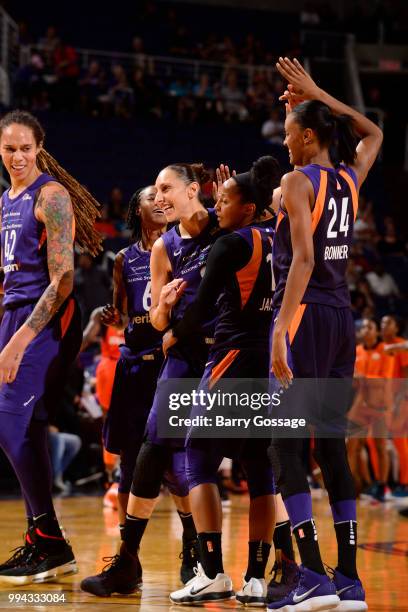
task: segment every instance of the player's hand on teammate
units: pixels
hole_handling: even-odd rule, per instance
[[[271,367],[273,373],[283,388],[287,389],[291,383],[293,378],[293,374],[287,363],[287,348],[285,335],[274,333],[272,340]]]
[[[293,61],[286,57],[280,57],[276,65],[277,68],[280,73],[289,83],[292,87],[290,91],[293,96],[297,96],[303,98],[304,100],[311,99],[318,99],[320,90],[318,86],[296,58]]]
[[[0,354],[0,386],[5,383],[12,383],[16,379],[17,373],[27,345],[19,336],[15,334],[4,348]]]
[[[163,286],[160,294],[158,308],[163,312],[169,312],[174,305],[178,302],[183,294],[185,289],[187,285],[187,282],[180,278],[178,279],[174,279],[170,282]]]
[[[167,353],[169,349],[177,343],[177,339],[173,334],[171,329],[164,334],[162,342],[162,349],[165,356],[167,356]]]
[[[111,304],[106,304],[103,308],[101,315],[101,323],[107,326],[112,325],[118,325],[121,320],[121,313],[116,307]]]
[[[302,96],[294,94],[294,89],[292,84],[288,84],[288,88],[285,90],[283,95],[279,97],[279,100],[285,102],[285,110],[287,115],[295,109],[299,104],[305,100]]]
[[[213,186],[212,195],[215,202],[217,201],[220,195],[221,189],[224,182],[233,176],[236,176],[236,172],[234,169],[231,173],[228,165],[221,164],[216,170],[216,181],[213,181]]]

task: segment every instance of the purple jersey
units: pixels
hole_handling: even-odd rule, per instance
[[[149,311],[151,304],[151,286],[150,263],[151,252],[142,250],[139,245],[135,243],[127,248],[124,253],[123,267],[122,274],[127,297],[127,304],[129,319],[129,323],[125,331],[125,338],[126,346],[138,353],[160,346],[161,342],[162,333],[154,329],[150,321]]]
[[[211,248],[221,232],[218,226],[214,209],[209,209],[209,222],[204,230],[197,236],[193,238],[181,238],[178,226],[172,228],[162,236],[171,265],[173,278],[182,278],[188,283],[180,301],[172,308],[171,319],[172,325],[181,319],[187,306],[194,301],[198,287],[204,274],[207,258]],[[208,319],[202,328],[206,335],[213,336],[214,330],[215,311],[209,312]]]
[[[350,297],[345,275],[353,237],[353,228],[358,206],[357,178],[353,170],[344,166],[334,169],[312,164],[298,170],[310,179],[314,189],[315,203],[312,213],[312,222],[315,266],[301,303],[311,303],[322,304],[339,308],[350,306]],[[289,217],[280,205],[273,248],[273,269],[276,286],[273,304],[274,308],[280,308],[292,259],[292,252]]]
[[[269,342],[268,338],[272,314],[272,277],[271,268],[273,231],[270,227],[262,228],[260,224],[256,226],[243,228],[233,232],[247,243],[251,251],[250,259],[227,281],[223,290],[217,301],[217,309],[218,315],[215,333],[215,344],[214,349],[227,346],[237,348],[258,346],[264,347],[267,351]],[[242,251],[243,245],[238,249]]]
[[[50,282],[47,261],[47,256],[45,226],[34,217],[34,209],[38,191],[45,184],[57,180],[46,174],[41,174],[34,182],[15,198],[9,198],[9,190],[3,193],[1,203],[1,254],[4,273],[4,280],[3,284],[5,296],[3,302],[5,306],[19,303],[36,302],[44,292]]]

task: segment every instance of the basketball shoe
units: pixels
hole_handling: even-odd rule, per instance
[[[138,556],[134,556],[127,552],[125,545],[122,542],[120,553],[112,557],[104,557],[102,560],[108,563],[99,574],[85,578],[80,584],[80,588],[84,591],[100,597],[109,597],[113,593],[126,594],[130,594],[139,589],[142,585],[142,568]]]
[[[200,563],[198,563],[196,568],[194,568],[195,577],[190,580],[182,589],[175,591],[170,594],[170,602],[177,604],[190,604],[212,602],[232,599],[234,595],[231,578],[227,575],[223,573],[218,573],[214,579],[207,577]]]
[[[272,573],[272,577],[267,587],[267,596],[268,602],[278,601],[284,599],[297,586],[299,578],[299,568],[296,562],[286,559],[282,554],[281,562],[279,563],[275,562],[271,572]]]
[[[265,607],[267,599],[267,588],[265,580],[252,577],[248,582],[244,579],[243,588],[236,593],[236,600],[243,605],[251,607]]]
[[[23,536],[24,544],[21,546],[14,549],[10,552],[14,553],[8,560],[0,564],[0,572],[13,568],[19,565],[25,561],[27,557],[31,552],[34,543],[35,537],[35,530],[34,526],[30,526],[27,531]]]
[[[63,538],[52,538],[40,536],[37,529],[35,539],[29,546],[25,545],[18,558],[18,563],[13,566],[10,565],[0,571],[0,584],[7,584],[22,585],[32,583],[39,583],[57,579],[62,577],[76,573],[78,571],[74,555],[71,547],[67,541]],[[8,562],[11,564],[12,557]]]
[[[365,592],[361,582],[359,579],[352,579],[345,576],[337,570],[333,570],[333,580],[336,588],[336,592],[341,601],[335,611],[337,612],[365,612],[368,608],[368,607],[365,601]]]
[[[194,570],[199,560],[199,547],[197,538],[190,540],[188,540],[183,537],[183,547],[182,551],[179,556],[182,561],[180,569],[180,578],[182,583],[185,584],[190,580],[195,577]]]
[[[337,607],[340,602],[340,600],[336,593],[336,587],[326,574],[321,575],[301,565],[299,568],[299,580],[297,585],[294,590],[281,600],[268,603],[268,609],[283,612],[314,612],[330,610]]]

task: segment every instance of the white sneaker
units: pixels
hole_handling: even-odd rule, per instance
[[[234,592],[232,589],[232,580],[228,575],[220,573],[213,579],[208,578],[205,574],[200,562],[194,570],[196,576],[189,581],[182,589],[175,591],[170,594],[170,602],[177,604],[182,604],[201,603],[226,600],[234,598]]]
[[[266,606],[267,599],[267,588],[265,580],[252,577],[247,583],[244,578],[243,588],[240,591],[236,593],[236,600],[244,605],[254,607],[262,607]]]

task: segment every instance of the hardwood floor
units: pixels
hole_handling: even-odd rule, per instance
[[[79,574],[67,578],[61,584],[53,583],[15,588],[0,587],[0,610],[11,609],[17,606],[8,604],[8,593],[53,593],[64,592],[69,610],[88,610],[92,612],[102,612],[136,610],[143,612],[173,610],[197,610],[197,607],[179,607],[169,604],[168,593],[180,586],[178,577],[181,529],[180,521],[169,497],[162,498],[148,527],[142,545],[140,556],[144,571],[144,585],[141,593],[125,597],[97,598],[82,592],[79,587],[82,578],[100,571],[105,564],[101,559],[115,554],[119,540],[116,511],[102,509],[102,498],[78,497],[55,500],[57,511],[75,551],[79,569]],[[360,574],[366,589],[369,608],[372,612],[408,611],[408,519],[401,518],[393,505],[374,506],[360,502],[358,534],[360,545],[358,556]],[[232,506],[225,511],[223,538],[225,571],[231,575],[236,589],[240,588],[246,562],[247,546],[247,497],[234,496]],[[19,545],[25,522],[22,502],[17,501],[0,501],[0,522],[1,560],[7,558],[9,550]],[[313,500],[320,544],[325,562],[332,567],[336,565],[336,542],[327,498]],[[239,608],[234,600],[220,604],[207,604],[207,610],[227,610]],[[45,606],[28,604],[23,609],[61,611],[65,606],[49,604]]]

